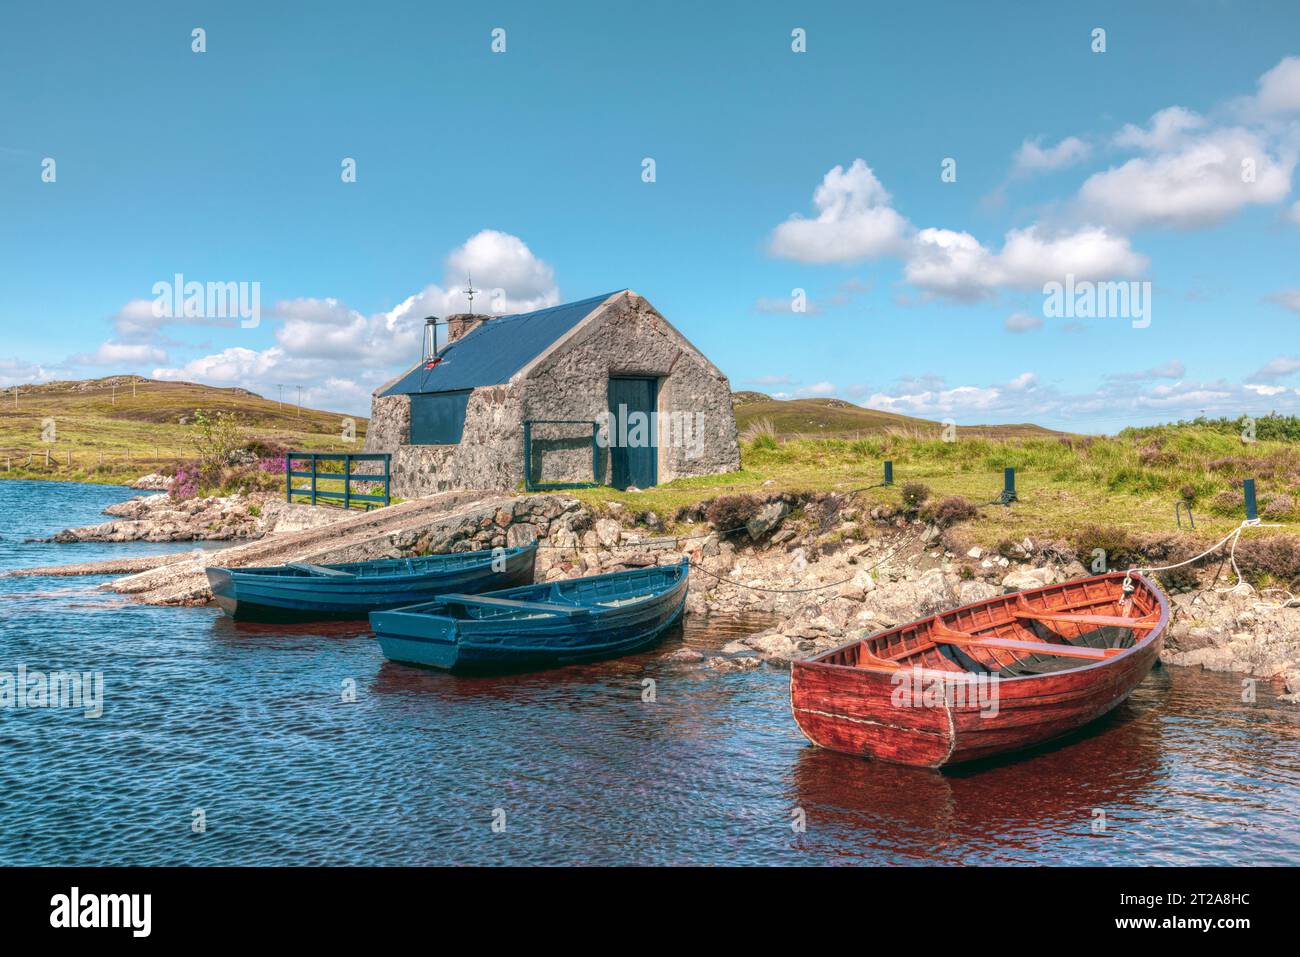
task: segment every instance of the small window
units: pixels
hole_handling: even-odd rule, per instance
[[[457,444],[461,442],[468,398],[471,390],[458,392],[423,394],[411,394],[410,399],[411,406],[409,445],[438,445]]]

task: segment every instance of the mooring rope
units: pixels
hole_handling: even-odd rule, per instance
[[[1123,591],[1126,597],[1133,590],[1132,577],[1133,573],[1155,573],[1172,570],[1193,564],[1214,553],[1230,542],[1229,552],[1227,557],[1237,581],[1232,586],[1214,589],[1216,594],[1235,593],[1244,586],[1250,588],[1236,560],[1235,551],[1243,531],[1253,528],[1279,528],[1285,526],[1275,523],[1266,524],[1257,519],[1244,521],[1214,545],[1197,555],[1181,562],[1162,566],[1134,566],[1127,570],[1123,584]],[[1279,591],[1287,596],[1286,600],[1279,602],[1257,602],[1256,607],[1271,607],[1284,608],[1289,607],[1300,599],[1288,590],[1279,586],[1260,591]]]

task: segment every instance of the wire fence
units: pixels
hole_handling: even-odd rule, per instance
[[[194,450],[174,449],[156,446],[152,449],[143,449],[120,446],[64,445],[54,443],[33,448],[16,446],[0,447],[0,463],[5,473],[20,472],[76,472],[97,469],[121,470],[138,467],[142,474],[153,471],[174,471],[182,464],[193,460],[198,456]]]

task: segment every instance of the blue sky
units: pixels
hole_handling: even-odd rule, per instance
[[[1087,432],[1199,414],[1243,415],[1300,407],[1300,198],[1293,183],[1300,144],[1300,15],[1293,3],[1068,4],[806,4],[534,4],[317,3],[288,11],[257,3],[173,3],[8,5],[0,16],[0,385],[127,372],[236,385],[274,396],[276,385],[302,386],[308,404],[364,414],[371,389],[416,359],[420,319],[462,310],[465,272],[510,311],[630,287],[644,294],[730,376],[733,386],[789,396],[822,395],[958,423],[1031,421]],[[189,281],[260,282],[261,321],[251,329],[224,318],[160,319],[151,314],[154,284],[182,273]],[[1045,316],[1043,283],[1071,275],[1082,281],[1150,282],[1150,325],[1140,329],[1125,316],[1068,320]],[[806,290],[808,312],[791,311],[792,289]],[[192,52],[193,28],[206,30],[206,53]],[[356,160],[356,182],[341,181],[343,159]],[[793,29],[806,30],[806,53],[792,51]],[[505,29],[505,53],[492,52],[493,29]],[[944,159],[956,160],[956,181],[940,179]],[[644,158],[655,160],[655,182],[642,181]],[[1105,52],[1092,51],[1096,27],[1105,29]]]

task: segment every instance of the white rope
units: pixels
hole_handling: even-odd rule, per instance
[[[1236,548],[1242,532],[1249,528],[1280,528],[1281,524],[1264,524],[1258,519],[1244,521],[1216,544],[1194,557],[1178,563],[1164,566],[1132,567],[1126,573],[1123,585],[1123,592],[1126,597],[1132,590],[1132,575],[1137,572],[1146,573],[1167,571],[1193,564],[1217,551],[1231,541],[1228,558],[1237,582],[1230,587],[1214,589],[1216,593],[1233,593],[1242,588],[1251,589],[1240,569],[1235,556]],[[1287,608],[1300,599],[1285,588],[1277,587],[1266,590],[1282,592],[1287,596],[1283,602],[1256,602],[1256,608]]]

